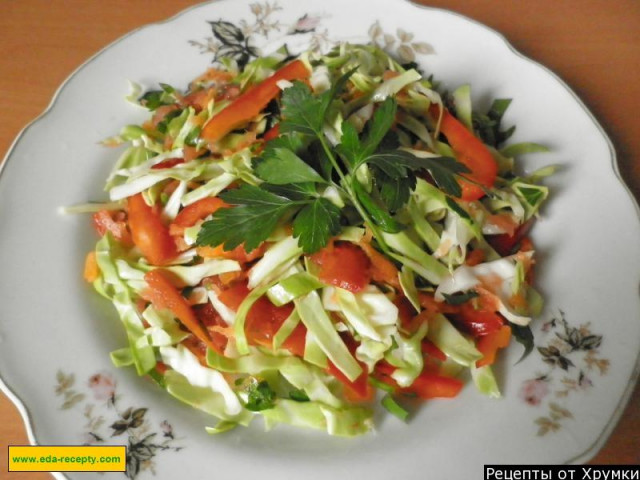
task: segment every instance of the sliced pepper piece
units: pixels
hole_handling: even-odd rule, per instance
[[[165,265],[175,258],[178,254],[176,245],[167,228],[162,221],[159,214],[146,204],[142,194],[137,194],[128,198],[128,220],[134,244],[138,247],[146,259],[153,265]]]
[[[478,339],[475,347],[483,354],[483,358],[476,362],[476,367],[480,367],[493,364],[498,350],[506,347],[509,345],[511,337],[511,329],[508,325],[504,325],[498,330],[483,336]]]
[[[498,171],[498,166],[487,146],[464,125],[444,108],[440,121],[440,130],[445,137],[461,163],[468,167],[471,172],[463,175],[480,185],[463,180],[460,182],[462,189],[461,200],[466,201],[476,201],[486,194],[481,186],[489,188],[493,187]],[[438,105],[432,104],[429,111],[435,121],[439,118],[441,110]]]
[[[108,231],[110,232],[116,241],[127,247],[133,246],[133,241],[130,233],[127,228],[126,222],[122,219],[118,219],[118,216],[123,213],[121,212],[105,210],[101,210],[95,213],[94,213],[92,218],[94,228],[99,235],[102,236]]]
[[[230,104],[209,120],[203,127],[200,137],[209,142],[215,142],[223,137],[228,133],[242,126],[257,115],[279,94],[281,90],[277,83],[282,80],[292,81],[305,79],[309,77],[311,72],[301,60],[294,60],[257,85],[251,88],[237,98]]]
[[[343,242],[330,245],[311,256],[311,260],[319,266],[318,278],[324,283],[342,288],[351,292],[356,293],[361,291],[371,282],[371,261],[365,252],[358,246],[348,242]]]
[[[375,372],[375,377],[380,381],[392,387],[401,393],[409,395],[415,395],[422,399],[445,398],[451,398],[457,396],[465,384],[459,379],[442,375],[425,370],[419,375],[409,387],[400,388],[392,377],[392,375],[396,368],[384,361],[376,363]]]
[[[271,347],[273,343],[273,337],[278,331],[284,322],[293,311],[293,306],[289,304],[279,307],[273,304],[265,297],[261,297],[254,304],[247,315],[245,326],[245,331],[249,344]],[[239,282],[224,290],[219,293],[219,300],[232,310],[237,311],[244,300],[251,293],[245,282]],[[293,354],[302,357],[304,352],[306,329],[301,322],[283,344],[282,348],[287,350]]]
[[[216,212],[219,208],[228,207],[228,206],[222,199],[215,197],[205,197],[183,208],[176,217],[169,227],[170,234],[175,235],[182,235],[185,229],[193,226],[199,221]]]
[[[369,384],[368,375],[368,370],[365,364],[361,361],[357,360],[363,370],[359,377],[352,381],[329,360],[327,369],[326,370],[328,374],[333,376],[342,383],[344,389],[343,391],[347,400],[354,402],[368,402],[373,399],[375,392],[374,388]],[[341,337],[352,355],[355,356],[357,345],[354,339],[344,333]]]
[[[189,331],[208,347],[221,354],[223,354],[218,343],[214,342],[198,319],[198,317],[186,300],[179,291],[173,284],[168,273],[160,269],[155,269],[146,273],[144,278],[149,287],[144,293],[144,297],[150,301],[157,308],[170,310],[180,321],[188,331]]]

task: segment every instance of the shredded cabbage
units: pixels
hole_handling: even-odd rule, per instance
[[[85,275],[97,292],[114,305],[127,336],[127,343],[109,354],[116,367],[134,366],[139,375],[149,375],[173,397],[218,419],[206,432],[220,435],[261,415],[268,430],[282,423],[349,437],[372,431],[377,388],[385,392],[381,406],[405,421],[402,396],[430,398],[417,380],[469,375],[480,393],[497,399],[501,391],[491,365],[476,366],[483,355],[476,345],[482,335],[492,335],[467,319],[480,312],[524,329],[542,309],[543,298],[530,284],[535,255],[524,235],[534,218],[541,215],[550,190],[541,182],[555,170],[546,166],[526,176],[515,169],[519,155],[547,151],[542,145],[530,142],[503,145],[509,131],[499,125],[508,100],[497,100],[486,115],[473,107],[470,85],[461,85],[448,94],[414,65],[402,65],[377,46],[340,44],[327,53],[303,52],[293,63],[287,47],[243,65],[238,59],[223,58],[182,92],[161,83],[161,89],[144,92],[137,85],[127,99],[154,113],[144,125],[126,125],[102,143],[124,148],[105,182],[107,201],[67,207],[65,213],[91,213],[101,238],[85,263]],[[259,83],[272,81],[278,94],[215,140],[206,129],[233,109],[239,94],[249,99]],[[484,145],[482,158],[498,171],[490,183],[463,169],[479,142]],[[152,232],[136,224],[128,198],[140,193],[154,216]],[[296,63],[309,71],[307,86],[279,73]],[[462,174],[466,182],[482,186],[480,195],[466,198]],[[148,252],[159,245],[172,251],[162,262]],[[475,138],[461,149],[450,130],[452,123],[461,137]],[[291,168],[298,183],[284,181],[277,168]],[[224,228],[241,231],[240,242],[229,241]],[[151,280],[160,272],[169,284],[162,289]],[[248,233],[254,225],[267,230],[257,240]],[[302,99],[315,104],[312,112]],[[514,242],[504,247],[505,236]],[[254,197],[242,197],[250,189]]]

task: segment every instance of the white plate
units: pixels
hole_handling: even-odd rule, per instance
[[[601,447],[620,415],[637,376],[640,345],[640,225],[637,208],[617,176],[614,149],[598,124],[574,94],[551,72],[518,54],[501,36],[479,24],[449,12],[417,7],[405,1],[372,0],[278,1],[279,9],[266,10],[265,2],[226,0],[190,9],[167,22],[142,28],[107,48],[74,73],[58,93],[52,107],[20,135],[4,164],[0,185],[0,339],[0,384],[22,411],[32,441],[42,444],[77,444],[101,439],[108,443],[142,443],[130,449],[141,478],[149,478],[152,468],[158,478],[202,478],[206,475],[225,474],[265,478],[405,478],[479,478],[485,463],[576,463],[586,461]],[[95,240],[88,217],[61,217],[56,208],[102,198],[102,186],[115,154],[97,143],[118,131],[121,125],[141,121],[144,113],[124,101],[130,79],[150,87],[161,81],[181,87],[209,66],[221,44],[213,35],[211,22],[224,20],[242,28],[251,45],[269,49],[285,43],[298,47],[341,39],[366,40],[372,35],[396,54],[416,58],[423,69],[451,89],[470,82],[477,103],[484,106],[493,96],[514,98],[504,121],[518,126],[514,141],[526,140],[547,144],[553,153],[527,156],[525,169],[548,164],[561,164],[560,172],[549,181],[552,197],[535,229],[534,239],[539,252],[538,285],[547,299],[547,310],[534,327],[538,349],[519,365],[520,346],[510,347],[498,370],[504,398],[496,401],[481,397],[470,385],[454,400],[428,402],[407,426],[393,417],[383,418],[376,433],[352,441],[281,427],[265,435],[261,428],[239,429],[223,436],[209,437],[202,428],[214,421],[180,404],[131,371],[112,368],[107,354],[125,343],[113,311],[81,279],[83,259]],[[146,409],[127,417],[128,408]],[[91,474],[67,475],[71,478],[92,478]],[[123,478],[120,473],[95,478]]]

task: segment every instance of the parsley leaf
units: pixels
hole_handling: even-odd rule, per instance
[[[303,200],[318,196],[318,195],[315,183],[307,182],[300,183],[288,184],[282,185],[278,185],[266,183],[261,184],[260,188],[261,188],[277,195],[288,198],[292,200]]]
[[[372,119],[367,125],[367,129],[363,136],[362,142],[353,124],[346,122],[343,124],[341,142],[336,149],[343,158],[352,168],[357,169],[371,155],[376,151],[389,131],[394,122],[397,109],[396,101],[392,97],[387,97],[375,111]]]
[[[438,187],[445,191],[448,194],[457,197],[461,197],[461,188],[455,177],[452,173],[458,174],[471,172],[464,164],[457,162],[454,158],[448,157],[440,157],[436,158],[420,158],[426,164],[423,168],[427,169],[433,178]]]
[[[387,233],[397,233],[404,229],[404,226],[395,220],[388,211],[377,203],[373,197],[355,177],[352,183],[352,187],[357,199],[370,216],[374,223]]]
[[[298,153],[305,149],[308,143],[307,137],[299,134],[291,133],[286,134],[282,134],[266,143],[264,152],[264,156],[271,155],[271,151],[280,148],[290,150],[295,153]]]
[[[268,382],[263,380],[256,384],[252,384],[249,388],[248,393],[248,399],[245,406],[248,410],[255,411],[260,411],[273,408],[275,406],[276,394],[271,388]]]
[[[372,154],[376,151],[395,121],[397,109],[397,102],[391,97],[387,97],[375,111],[371,122],[367,125],[368,129],[364,137],[362,144],[363,150],[362,155],[366,157]]]
[[[161,90],[151,90],[144,93],[138,100],[141,105],[152,111],[156,110],[159,107],[165,105],[170,105],[176,103],[175,89],[169,85],[160,83]]]
[[[317,251],[326,245],[331,237],[339,233],[341,228],[340,223],[340,209],[326,198],[318,198],[305,206],[296,216],[293,223],[293,233],[294,237],[299,238],[299,244],[305,254],[309,254]]]
[[[295,401],[300,402],[306,402],[310,401],[310,400],[307,394],[301,389],[294,389],[289,392],[289,398]]]
[[[315,135],[321,132],[327,107],[319,96],[314,96],[309,87],[301,82],[294,82],[293,86],[285,89],[282,94],[282,107],[283,119],[280,123],[280,133],[296,132],[311,135]]]
[[[334,149],[324,133],[324,127],[331,104],[340,94],[354,70],[341,76],[328,91],[316,96],[306,84],[297,82],[282,92],[281,101],[280,135],[266,144],[261,158],[253,162],[254,173],[265,182],[257,186],[247,185],[222,193],[221,198],[234,207],[218,209],[209,221],[203,223],[197,239],[197,245],[223,245],[227,251],[241,244],[250,252],[269,237],[278,224],[285,220],[293,220],[293,234],[305,254],[312,253],[324,247],[341,229],[341,223],[354,224],[364,223],[370,227],[382,250],[387,252],[388,248],[380,232],[397,233],[406,227],[393,217],[393,213],[407,202],[416,184],[416,171],[428,170],[440,188],[449,194],[459,196],[462,191],[456,179],[458,174],[468,172],[466,167],[450,158],[421,158],[398,148],[397,135],[391,129],[395,121],[397,103],[391,96],[378,104],[372,118],[365,126],[361,135],[348,121],[342,124],[341,143]],[[341,208],[319,194],[319,190],[327,184],[337,189],[347,203]],[[358,181],[357,170],[366,164],[371,172],[371,189]]]
[[[364,164],[374,165],[394,182],[384,177],[379,182],[380,188],[385,190],[384,196],[388,199],[393,199],[392,203],[396,209],[401,206],[400,199],[408,199],[410,192],[406,190],[407,186],[415,187],[415,178],[408,173],[424,169],[429,171],[437,185],[450,195],[459,197],[461,193],[461,188],[456,179],[456,175],[470,172],[466,166],[449,157],[418,157],[406,151],[386,149],[376,153],[381,144],[387,143],[388,134],[395,119],[397,104],[393,98],[388,97],[377,109],[367,127],[366,131],[361,141],[355,128],[349,123],[344,122],[341,142],[336,149],[345,161],[354,171]],[[409,179],[403,182],[399,179]],[[395,195],[391,194],[395,189]]]
[[[545,197],[545,191],[540,188],[519,186],[518,189],[528,204],[533,207],[537,206]]]
[[[355,126],[348,122],[344,122],[342,125],[342,130],[341,143],[336,148],[337,151],[349,166],[353,168],[357,166],[362,151],[362,147],[357,130],[356,130]]]
[[[532,332],[529,326],[521,326],[514,324],[510,324],[511,329],[513,334],[516,341],[523,345],[525,349],[522,356],[516,363],[518,363],[525,359],[534,349],[534,337]]]
[[[468,212],[463,209],[459,204],[449,197],[446,197],[446,202],[449,208],[459,215],[462,218],[468,220],[472,220],[471,217]]]
[[[372,155],[366,159],[367,163],[372,164],[383,170],[385,174],[394,179],[403,178],[407,176],[407,170],[416,171],[423,169],[429,172],[438,186],[448,194],[457,197],[461,196],[461,187],[457,181],[456,176],[462,173],[468,173],[469,169],[461,163],[450,157],[418,157],[407,151],[400,150],[382,152]]]
[[[511,99],[495,99],[492,104],[488,112],[485,114],[474,112],[472,118],[474,128],[484,143],[494,147],[497,147],[510,137],[516,129],[512,126],[506,130],[501,130],[501,122],[504,114],[511,102]]]
[[[471,290],[463,293],[451,294],[443,294],[446,303],[450,305],[461,305],[474,298],[478,297],[479,295],[475,290]]]
[[[276,185],[293,184],[307,182],[326,183],[326,181],[309,165],[292,151],[284,148],[277,148],[269,150],[269,155],[254,163],[254,169],[257,175],[265,181]]]
[[[246,251],[250,252],[266,240],[276,227],[278,223],[297,204],[289,199],[252,185],[244,185],[240,188],[223,193],[221,196],[224,201],[237,207],[217,209],[211,220],[204,222],[198,234],[196,243],[200,246],[206,245],[215,246],[223,244],[226,251],[231,250],[243,243]]]
[[[411,193],[416,185],[416,178],[413,174],[400,178],[391,178],[381,171],[376,174],[376,182],[380,191],[380,197],[390,211],[394,212],[399,209],[409,200]]]
[[[309,135],[322,136],[323,124],[329,107],[332,101],[343,88],[355,69],[341,76],[334,84],[331,89],[316,96],[306,84],[297,81],[290,87],[283,90],[281,99],[283,119],[280,125],[280,133],[296,132]]]

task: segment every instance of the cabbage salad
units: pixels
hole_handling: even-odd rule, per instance
[[[375,46],[342,44],[326,54],[308,52],[292,58],[285,48],[239,69],[232,59],[194,79],[184,92],[164,83],[156,90],[137,92],[129,99],[150,112],[142,125],[129,125],[103,143],[124,149],[105,183],[110,201],[76,208],[91,213],[100,240],[86,258],[84,276],[116,308],[129,343],[110,355],[115,366],[133,366],[139,375],[150,376],[173,397],[218,419],[206,430],[217,434],[262,417],[267,430],[280,423],[322,430],[332,435],[356,436],[373,429],[373,410],[379,406],[405,421],[419,400],[456,397],[467,384],[485,396],[501,396],[492,368],[498,354],[515,340],[525,345],[525,355],[533,346],[529,322],[541,311],[542,299],[533,287],[534,248],[527,234],[549,190],[539,182],[553,171],[548,167],[526,176],[515,169],[515,156],[545,149],[534,143],[504,144],[514,129],[501,126],[509,100],[495,100],[488,111],[473,110],[469,85],[446,93],[414,65],[402,65]]]

